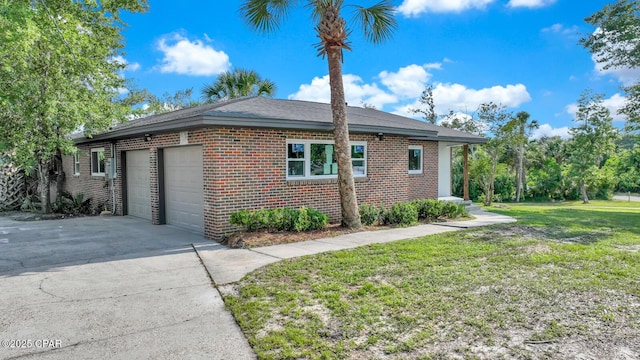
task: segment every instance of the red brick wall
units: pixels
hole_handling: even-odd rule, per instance
[[[111,210],[111,197],[105,176],[91,176],[91,149],[98,148],[104,148],[105,152],[105,157],[110,157],[111,149],[111,144],[108,142],[98,142],[89,144],[82,144],[78,146],[80,167],[80,171],[79,175],[74,175],[74,160],[73,156],[63,156],[63,170],[65,173],[65,190],[75,195],[82,193],[85,198],[92,198],[92,207],[98,212],[103,210],[105,206]]]
[[[201,144],[203,152],[203,182],[205,237],[220,239],[235,229],[228,221],[230,214],[241,209],[308,206],[329,214],[331,221],[339,221],[341,213],[336,179],[286,181],[286,139],[309,140],[332,140],[332,133],[309,132],[285,130],[230,128],[209,128],[189,132],[189,145]],[[405,137],[386,135],[381,142],[374,135],[351,134],[351,141],[367,141],[367,178],[356,178],[356,188],[359,203],[366,202],[387,205],[397,202],[423,197],[437,198],[437,142],[409,142]],[[149,149],[152,213],[153,223],[159,223],[157,163],[157,148],[179,145],[179,133],[155,135],[148,143],[141,138],[128,139],[117,141],[116,148],[118,178],[115,180],[117,213],[123,214],[121,155],[128,150]],[[90,177],[89,160],[90,153],[84,153],[81,159],[82,172],[80,176],[66,183],[67,189],[87,195],[103,201],[107,199],[107,190],[102,187],[106,179]],[[423,174],[409,175],[407,167],[408,147],[410,145],[423,145],[424,158]],[[65,157],[65,170],[68,174],[73,172],[73,157]],[[78,146],[84,150],[104,145],[96,144]],[[107,142],[104,147],[108,157],[110,146]]]
[[[408,145],[421,145],[423,148],[423,174],[409,174],[408,199],[411,200],[422,198],[426,198],[437,199],[438,195],[438,142],[422,141],[410,141]]]

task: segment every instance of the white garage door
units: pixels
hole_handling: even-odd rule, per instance
[[[126,151],[126,171],[127,193],[127,214],[149,220],[151,220],[150,180],[150,163],[149,150]]]
[[[203,173],[202,150],[200,146],[191,146],[187,147],[169,148],[164,150],[165,204],[166,224],[171,224],[200,233],[204,233],[203,200]]]

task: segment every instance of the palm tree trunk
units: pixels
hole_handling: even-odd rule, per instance
[[[345,100],[344,89],[342,75],[342,49],[334,47],[327,47],[327,54],[329,70],[331,97],[331,105],[333,117],[335,146],[335,150],[338,166],[338,182],[341,205],[342,225],[351,229],[359,229],[362,227],[358,208],[356,192],[351,161],[351,148],[349,138],[347,119],[347,108]]]

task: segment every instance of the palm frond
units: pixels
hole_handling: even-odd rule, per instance
[[[256,95],[261,96],[263,95],[271,97],[275,95],[276,89],[277,89],[275,83],[267,79],[264,80],[258,84],[258,89]]]
[[[287,17],[289,8],[293,6],[298,1],[292,0],[247,0],[241,6],[240,11],[242,15],[251,27],[259,31],[269,33],[273,32],[279,28],[281,22]]]
[[[393,4],[388,0],[383,0],[369,7],[356,6],[356,11],[354,15],[354,22],[360,25],[363,31],[365,38],[375,44],[378,44],[391,38],[395,29],[397,28],[397,22],[395,18],[395,10]]]

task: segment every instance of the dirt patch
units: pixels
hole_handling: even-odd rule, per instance
[[[617,245],[616,248],[623,251],[627,251],[632,253],[636,253],[640,252],[640,245]]]
[[[343,227],[339,224],[331,224],[325,229],[299,233],[297,232],[269,232],[265,231],[247,232],[238,232],[229,237],[227,241],[227,245],[232,248],[250,248],[290,243],[333,237],[354,232],[354,231]],[[366,226],[364,230],[370,230]]]
[[[506,238],[515,238],[523,240],[533,239],[564,243],[577,243],[588,244],[602,239],[612,233],[612,229],[593,230],[586,232],[580,232],[568,231],[560,227],[546,227],[542,228],[515,224],[511,224],[500,228],[488,229],[483,229],[467,233],[465,237],[479,240],[492,241],[500,241]]]

